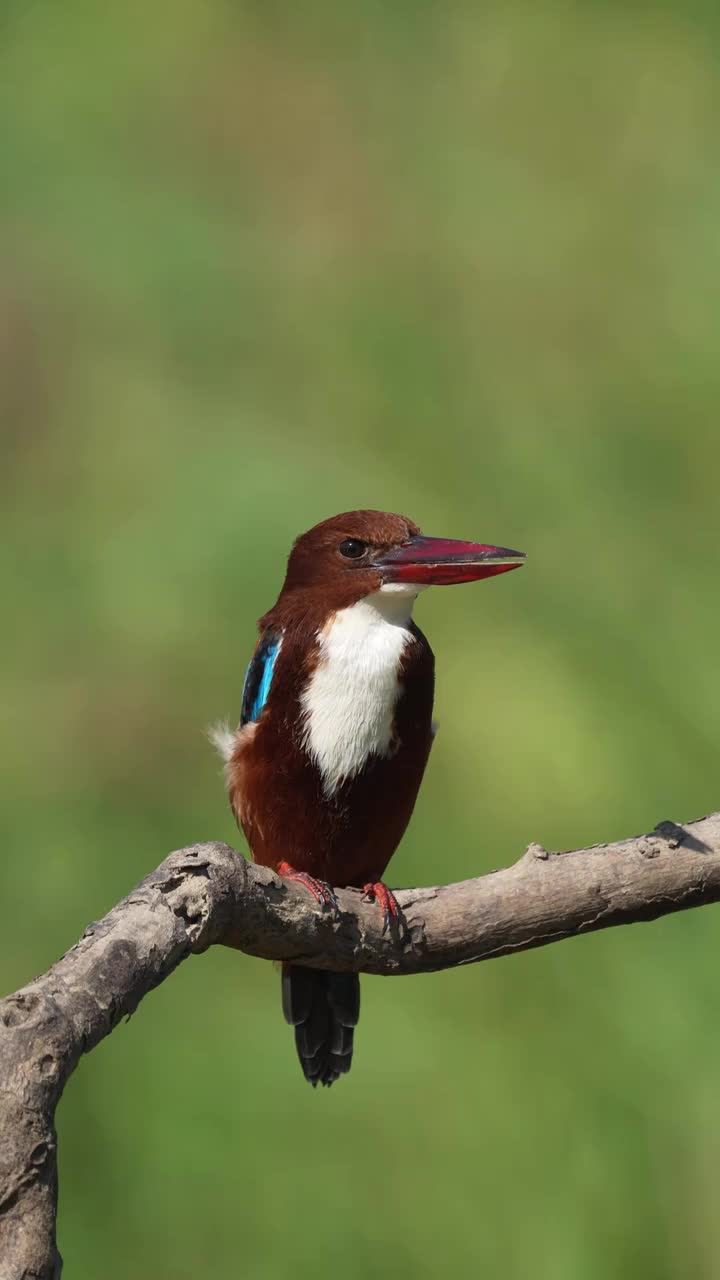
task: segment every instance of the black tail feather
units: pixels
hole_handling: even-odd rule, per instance
[[[282,970],[282,1005],[286,1021],[294,1026],[297,1051],[306,1079],[315,1087],[318,1082],[330,1086],[340,1075],[349,1071],[352,1062],[354,1029],[359,1018],[360,988],[358,975],[351,973],[333,973],[285,963]]]

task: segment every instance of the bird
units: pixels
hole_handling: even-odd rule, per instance
[[[434,656],[429,643],[411,617],[416,597],[430,586],[464,583],[494,576],[521,566],[525,554],[494,545],[423,536],[415,522],[398,514],[366,509],[331,516],[297,538],[290,551],[284,583],[275,605],[258,620],[259,637],[245,674],[238,727],[218,726],[211,734],[224,761],[229,802],[255,862],[304,887],[327,911],[337,911],[336,887],[356,887],[382,909],[385,926],[402,927],[401,908],[382,878],[410,820],[433,740]],[[282,964],[282,1005],[285,1019],[294,1028],[296,1048],[306,1080],[328,1086],[350,1070],[360,1006],[359,975],[310,968],[293,962]]]

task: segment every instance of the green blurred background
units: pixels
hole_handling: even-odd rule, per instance
[[[716,6],[688,3],[359,3],[187,0],[152,5],[7,0],[0,18],[0,386],[2,525],[2,988],[11,990],[42,969],[174,847],[209,837],[238,842],[204,726],[237,711],[256,618],[274,601],[291,537],[332,512],[367,505],[408,513],[429,533],[496,541],[528,551],[527,570],[490,584],[428,593],[416,613],[437,652],[439,734],[415,817],[390,875],[396,885],[466,878],[517,858],[530,839],[558,848],[618,837],[717,808],[720,393],[720,20]],[[188,963],[78,1068],[60,1110],[61,1242],[68,1277],[169,1280],[241,1274],[256,1280],[476,1275],[513,1280],[715,1277],[720,1273],[720,1038],[717,913],[708,909],[438,976],[366,981],[354,1073],[331,1091],[312,1092],[301,1079],[272,966],[222,949]]]

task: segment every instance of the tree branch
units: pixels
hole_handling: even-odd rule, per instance
[[[62,1267],[55,1241],[57,1171],[54,1114],[64,1086],[80,1057],[94,1046],[184,959],[217,943],[269,959],[298,961],[316,967],[390,975],[428,972],[508,954],[610,926],[640,921],[720,900],[720,812],[681,827],[665,821],[647,836],[563,853],[549,853],[535,844],[511,867],[453,885],[397,892],[407,925],[405,936],[383,931],[380,913],[355,890],[339,890],[340,916],[333,919],[312,902],[305,891],[250,863],[222,842],[195,845],[174,853],[99,922],[89,925],[82,937],[49,971],[0,1003],[0,1280],[56,1280]]]

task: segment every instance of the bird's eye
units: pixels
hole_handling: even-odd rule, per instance
[[[363,556],[368,548],[368,543],[358,539],[349,538],[342,541],[339,545],[338,550],[343,557],[353,559],[357,559]]]

